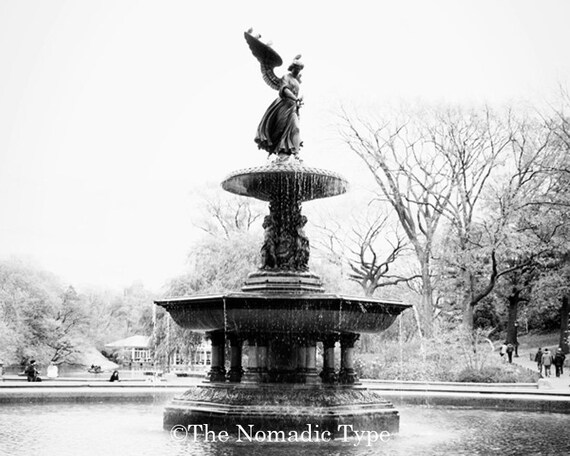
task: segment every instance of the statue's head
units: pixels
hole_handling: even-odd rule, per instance
[[[298,70],[296,71],[299,72],[304,68],[304,65],[301,61],[301,55],[297,55],[290,65],[288,69],[288,71]]]

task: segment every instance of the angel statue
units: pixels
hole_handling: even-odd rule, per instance
[[[279,96],[268,108],[263,116],[257,129],[255,141],[260,149],[266,150],[269,154],[284,155],[297,155],[302,144],[299,134],[299,110],[303,103],[302,99],[299,95],[301,77],[300,73],[304,66],[300,59],[302,55],[297,55],[289,67],[287,74],[280,78],[275,75],[274,68],[282,65],[282,59],[271,47],[271,43],[263,43],[260,39],[260,35],[254,35],[251,28],[243,34],[253,54],[260,63],[263,79],[269,86],[279,92]]]

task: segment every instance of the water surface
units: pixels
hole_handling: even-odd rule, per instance
[[[162,412],[165,405],[132,403],[107,404],[56,404],[6,405],[0,406],[0,455],[22,455],[71,456],[81,455],[162,456],[195,455],[199,456],[268,455],[354,455],[358,456],[373,455],[409,456],[414,455],[570,455],[569,415],[560,414],[411,406],[400,406],[401,422],[400,435],[391,437],[387,442],[377,442],[368,447],[365,439],[358,444],[357,440],[301,443],[236,442],[234,437],[227,442],[206,443],[201,435],[195,442],[191,436],[178,435],[178,441],[162,428]]]

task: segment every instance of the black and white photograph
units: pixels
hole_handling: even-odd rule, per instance
[[[569,455],[570,445],[570,2],[563,0],[410,0],[193,2],[189,0],[0,0],[0,456],[183,456],[346,456]]]

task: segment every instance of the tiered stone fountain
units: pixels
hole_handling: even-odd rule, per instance
[[[209,424],[210,429],[231,429],[235,424],[253,425],[260,429],[302,429],[308,424],[319,425],[320,429],[336,432],[339,424],[349,424],[358,429],[394,432],[398,430],[399,416],[391,404],[359,385],[353,364],[353,347],[361,332],[376,333],[386,329],[408,305],[371,298],[344,296],[326,293],[319,278],[308,270],[309,242],[302,230],[306,220],[301,211],[301,202],[341,194],[346,190],[346,182],[336,174],[304,166],[295,158],[281,162],[277,161],[266,166],[232,173],[222,184],[223,188],[234,193],[269,201],[269,214],[264,220],[265,238],[262,249],[262,267],[250,274],[240,292],[162,300],[155,302],[167,310],[177,324],[189,329],[206,332],[212,343],[212,365],[208,376],[209,382],[191,389],[171,403],[165,411],[164,424],[167,429],[176,424]],[[317,372],[317,342],[322,342],[323,369]],[[340,343],[340,370],[335,370],[334,347]],[[230,347],[230,369],[226,369],[225,351],[228,340]],[[247,341],[247,366],[242,367],[242,348]]]
[[[264,219],[265,236],[261,251],[261,268],[249,275],[241,290],[233,293],[159,300],[155,302],[168,311],[176,323],[188,329],[205,332],[212,342],[212,363],[207,382],[178,397],[165,409],[164,422],[166,429],[175,425],[208,424],[209,428],[229,431],[237,425],[252,425],[261,430],[305,430],[309,424],[336,435],[341,424],[351,425],[355,429],[397,432],[399,424],[398,413],[391,404],[359,384],[353,365],[353,350],[360,333],[376,333],[386,329],[408,305],[367,297],[352,297],[326,293],[318,276],[309,271],[309,240],[303,230],[307,220],[300,210],[303,202],[343,194],[347,188],[346,180],[334,173],[304,166],[297,156],[299,142],[296,127],[299,104],[294,85],[289,93],[283,87],[283,78],[278,100],[269,108],[258,130],[262,134],[269,130],[268,139],[255,141],[276,157],[265,166],[234,172],[223,181],[222,187],[229,192],[269,202],[269,214]],[[273,50],[246,31],[246,40],[262,64],[263,77],[279,58]],[[267,148],[270,143],[278,143],[293,144],[289,153]],[[317,372],[317,354],[319,341],[322,345],[323,369]],[[335,369],[335,346],[340,343],[340,370]],[[242,366],[242,348],[247,346],[247,366]],[[225,355],[228,341],[230,348],[229,372],[227,368]],[[302,65],[297,59],[289,69]],[[299,71],[293,71],[288,76],[290,81]],[[287,109],[291,103],[297,104],[296,110]],[[281,134],[292,134],[285,142]],[[285,133],[277,129],[285,125]],[[271,120],[274,115],[284,117]]]

